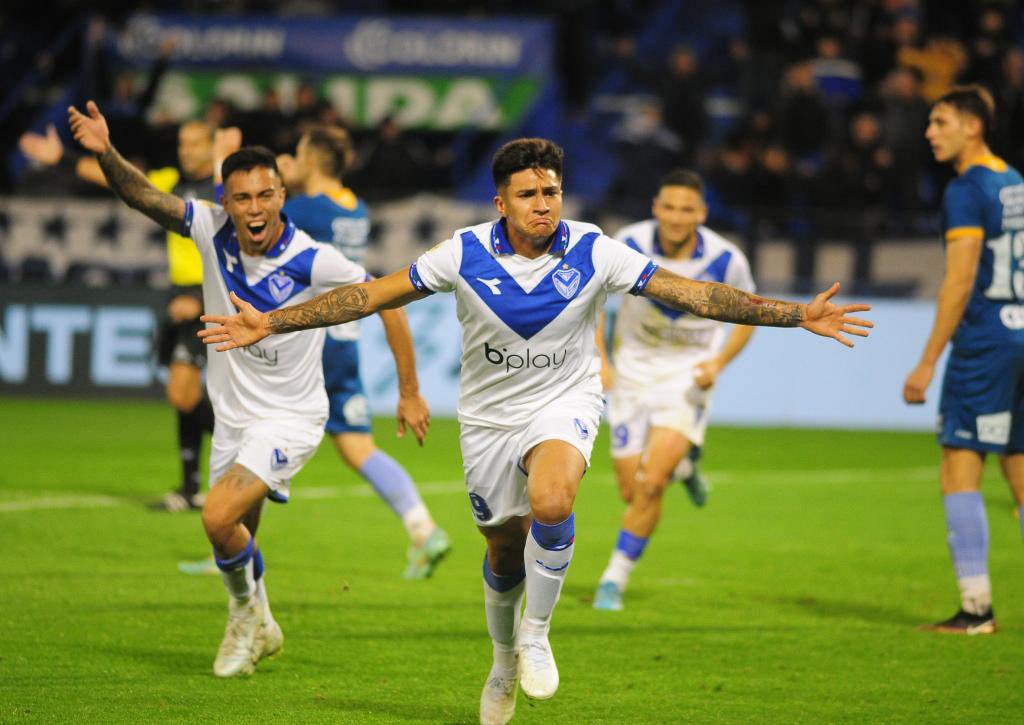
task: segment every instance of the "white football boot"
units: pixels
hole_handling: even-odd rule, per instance
[[[229,615],[223,639],[217,653],[213,668],[215,676],[224,678],[252,674],[259,657],[257,646],[257,639],[263,626],[263,607],[258,597],[253,595],[244,603],[239,603],[233,597],[229,599]]]
[[[528,634],[521,630],[517,646],[517,652],[519,663],[520,684],[524,692],[529,698],[541,700],[553,697],[559,687],[559,674],[546,633],[540,634]]]
[[[268,606],[261,599],[261,605],[263,609],[263,626],[259,629],[256,640],[255,650],[257,654],[257,660],[265,658],[274,658],[282,651],[284,639],[282,630],[272,615]]]
[[[499,667],[495,663],[491,669],[481,695],[480,706],[480,725],[505,725],[510,722],[514,715],[516,706],[516,699],[519,681],[518,667],[510,671]]]

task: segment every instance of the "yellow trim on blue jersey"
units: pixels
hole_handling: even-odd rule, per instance
[[[984,239],[985,233],[983,227],[964,226],[962,227],[957,227],[947,230],[945,234],[945,240],[948,242],[968,238],[973,238]]]
[[[339,190],[324,194],[335,203],[347,210],[354,210],[358,205],[358,198],[352,190],[346,187],[343,187]]]
[[[973,166],[980,165],[996,173],[1005,173],[1009,167],[1006,162],[993,154],[990,153],[977,156],[965,162],[957,167],[958,174],[962,174]]]

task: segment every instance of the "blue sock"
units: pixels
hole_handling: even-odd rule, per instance
[[[944,495],[943,499],[948,535],[947,539],[955,571],[958,579],[988,574],[988,560],[989,538],[987,518],[980,492],[963,492]]]
[[[222,579],[230,595],[239,601],[248,600],[256,591],[257,586],[254,577],[254,540],[251,536],[246,546],[239,554],[227,559],[221,559],[215,554],[215,562],[221,571]]]
[[[490,569],[486,553],[483,562],[483,570],[486,620],[489,633],[492,639],[494,663],[505,670],[514,670],[516,666],[515,645],[521,614],[521,605],[525,589],[524,582],[526,575],[525,568],[508,575],[497,575]]]
[[[376,492],[392,509],[400,518],[423,502],[411,478],[403,467],[383,451],[377,450],[365,461],[359,472],[372,486]]]
[[[649,540],[648,538],[636,536],[622,528],[619,534],[616,546],[616,551],[619,551],[631,560],[635,561],[640,558]]]

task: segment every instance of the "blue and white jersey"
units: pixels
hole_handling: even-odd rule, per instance
[[[679,382],[681,370],[714,354],[724,343],[727,324],[673,309],[651,298],[626,298],[622,302],[616,321],[613,342],[613,351],[617,385],[648,387]],[[684,259],[665,257],[659,242],[657,220],[653,219],[626,226],[616,234],[616,238],[627,246],[648,256],[659,265],[681,276],[696,280],[720,282],[751,292],[756,291],[747,258],[735,245],[706,227],[698,227],[696,244],[691,256]]]
[[[961,350],[985,349],[1011,342],[1024,345],[1024,217],[1024,181],[1019,173],[1000,159],[990,156],[975,161],[946,186],[943,202],[943,232],[946,243],[968,236],[982,235],[984,243],[970,300],[953,339],[954,348]]]
[[[287,199],[283,211],[298,228],[310,235],[314,240],[331,244],[350,260],[362,265],[365,257],[370,228],[370,221],[365,203],[349,188],[343,188],[335,194],[300,195]],[[357,340],[359,336],[359,321],[327,328],[327,333],[333,340]]]
[[[229,297],[230,290],[263,312],[306,301],[334,287],[361,282],[366,278],[366,271],[330,246],[317,243],[284,216],[285,228],[280,240],[262,256],[251,256],[241,251],[232,221],[222,207],[202,202],[187,202],[185,224],[186,234],[194,240],[202,257],[204,308],[208,314],[229,315],[237,312]],[[217,420],[237,429],[262,420],[298,420],[321,427],[326,420],[328,407],[321,361],[324,333],[321,328],[271,336],[250,347],[222,352],[211,352],[207,370],[207,387]]]
[[[641,293],[658,267],[647,257],[606,236],[595,225],[563,220],[555,232],[549,251],[533,260],[513,253],[502,220],[457,230],[453,237],[423,254],[410,268],[410,278],[418,290],[429,292],[454,292],[462,335],[459,413],[460,423],[509,430],[525,426],[547,405],[566,395],[592,396],[601,405],[600,364],[594,340],[597,317],[609,292]]]

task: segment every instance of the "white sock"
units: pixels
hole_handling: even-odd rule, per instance
[[[256,584],[254,579],[253,564],[251,556],[244,566],[228,570],[221,570],[222,579],[230,595],[241,604],[247,601],[256,593]]]
[[[524,555],[526,574],[526,589],[527,593],[525,613],[524,631],[534,634],[546,634],[550,626],[551,617],[560,593],[574,549],[573,543],[560,550],[545,549],[536,541],[532,529],[526,540]]]
[[[489,633],[493,643],[493,656],[495,665],[507,671],[516,669],[515,650],[516,636],[519,628],[521,607],[525,588],[525,580],[506,592],[495,591],[485,580],[484,585],[486,619]]]
[[[990,579],[988,574],[969,576],[958,579],[961,596],[962,607],[966,612],[976,615],[985,614],[991,607],[991,592]]]
[[[630,576],[637,562],[625,555],[621,550],[614,549],[608,564],[601,577],[600,582],[610,581],[614,583],[620,591],[625,591],[629,581]]]
[[[423,503],[419,503],[402,515],[402,520],[408,534],[412,542],[416,546],[421,546],[436,528],[436,525],[431,516],[429,511]]]
[[[684,456],[677,465],[673,473],[673,480],[681,481],[687,478],[693,474],[694,466],[693,462],[689,457]]]
[[[269,622],[273,619],[270,608],[265,585],[265,575],[256,581],[256,595],[262,604],[264,613],[264,622]]]

